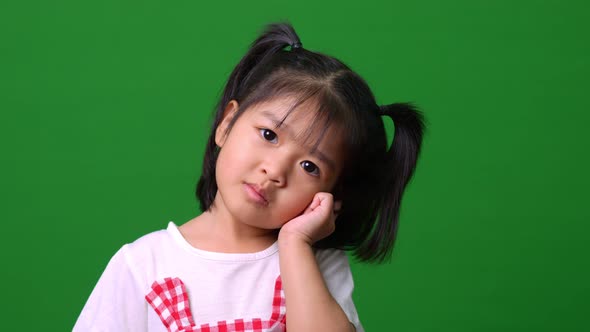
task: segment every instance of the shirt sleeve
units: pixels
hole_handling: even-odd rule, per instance
[[[143,293],[135,279],[127,257],[128,245],[123,245],[111,259],[98,281],[81,312],[72,331],[145,331],[147,327],[147,306]]]
[[[336,249],[321,249],[316,252],[316,258],[323,277],[331,294],[341,307],[348,317],[350,322],[355,326],[357,332],[365,332],[360,322],[357,311],[353,302],[352,296],[354,285],[352,274],[347,256],[344,251]]]

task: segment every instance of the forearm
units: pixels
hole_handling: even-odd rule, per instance
[[[306,331],[320,331],[324,332],[335,331],[355,331],[346,315],[340,306],[331,295],[321,274],[312,249],[309,244],[295,237],[281,237],[279,241],[279,252],[281,277],[286,300],[287,316],[287,330],[291,332]]]

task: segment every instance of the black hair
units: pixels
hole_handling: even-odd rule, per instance
[[[268,24],[262,33],[252,44],[249,50],[232,71],[218,103],[212,128],[205,151],[202,174],[197,185],[196,192],[202,211],[209,210],[217,192],[215,170],[218,151],[215,141],[215,130],[222,121],[226,105],[232,100],[237,100],[239,107],[227,128],[228,132],[239,116],[251,106],[279,97],[293,97],[296,101],[287,114],[306,100],[315,101],[318,108],[314,125],[320,132],[320,138],[331,124],[337,123],[345,129],[347,149],[346,163],[333,193],[335,198],[342,201],[342,207],[336,222],[336,230],[329,236],[315,243],[314,248],[335,248],[352,251],[359,261],[381,263],[390,258],[397,234],[399,213],[403,193],[415,170],[425,129],[424,116],[412,103],[396,103],[378,106],[367,82],[342,62],[330,56],[305,49],[293,28],[288,22]],[[384,115],[390,117],[394,124],[394,138],[389,150],[383,119]]]

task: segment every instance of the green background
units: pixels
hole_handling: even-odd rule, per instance
[[[354,264],[355,300],[363,325],[370,331],[587,331],[590,294],[588,184],[588,127],[590,57],[588,35],[590,28],[589,6],[583,1],[330,1],[256,2],[138,1],[43,1],[0,4],[0,75],[2,159],[2,322],[1,331],[40,329],[47,331],[69,331],[109,259],[121,245],[165,226],[170,219],[180,224],[199,213],[194,193],[211,114],[228,75],[265,23],[287,19],[293,24],[305,48],[337,56],[367,80],[380,104],[412,100],[425,111],[429,125],[421,159],[402,204],[400,232],[391,263],[379,266]]]

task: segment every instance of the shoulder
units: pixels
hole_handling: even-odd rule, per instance
[[[151,232],[142,236],[131,242],[124,245],[121,249],[124,250],[127,255],[136,256],[141,256],[152,255],[156,253],[160,253],[173,245],[174,241],[173,236],[170,231],[173,222],[169,222],[167,229],[162,229]]]
[[[111,258],[101,275],[77,320],[73,331],[131,331],[147,330],[145,318],[147,313],[144,296],[149,289],[149,274],[155,261],[152,257],[161,243],[169,241],[165,230],[160,230],[145,235],[130,243],[124,244]]]
[[[163,244],[170,241],[171,237],[166,229],[161,229],[144,235],[138,238],[134,241],[127,244],[130,251],[137,252],[141,252],[152,249],[157,246]]]
[[[349,266],[348,256],[345,251],[337,249],[314,249],[315,256],[319,266],[324,268],[328,268],[332,266],[336,266],[341,265]]]
[[[123,244],[111,260],[117,261],[120,264],[125,265],[134,275],[139,276],[137,271],[143,271],[150,270],[154,264],[158,264],[170,256],[176,255],[175,251],[178,250],[174,244],[174,238],[167,229],[161,229],[144,235],[129,243]]]
[[[345,251],[337,249],[315,249],[315,256],[320,270],[325,280],[327,281],[328,285],[332,283],[338,284],[340,282],[345,282],[352,283],[352,276],[348,257]]]

